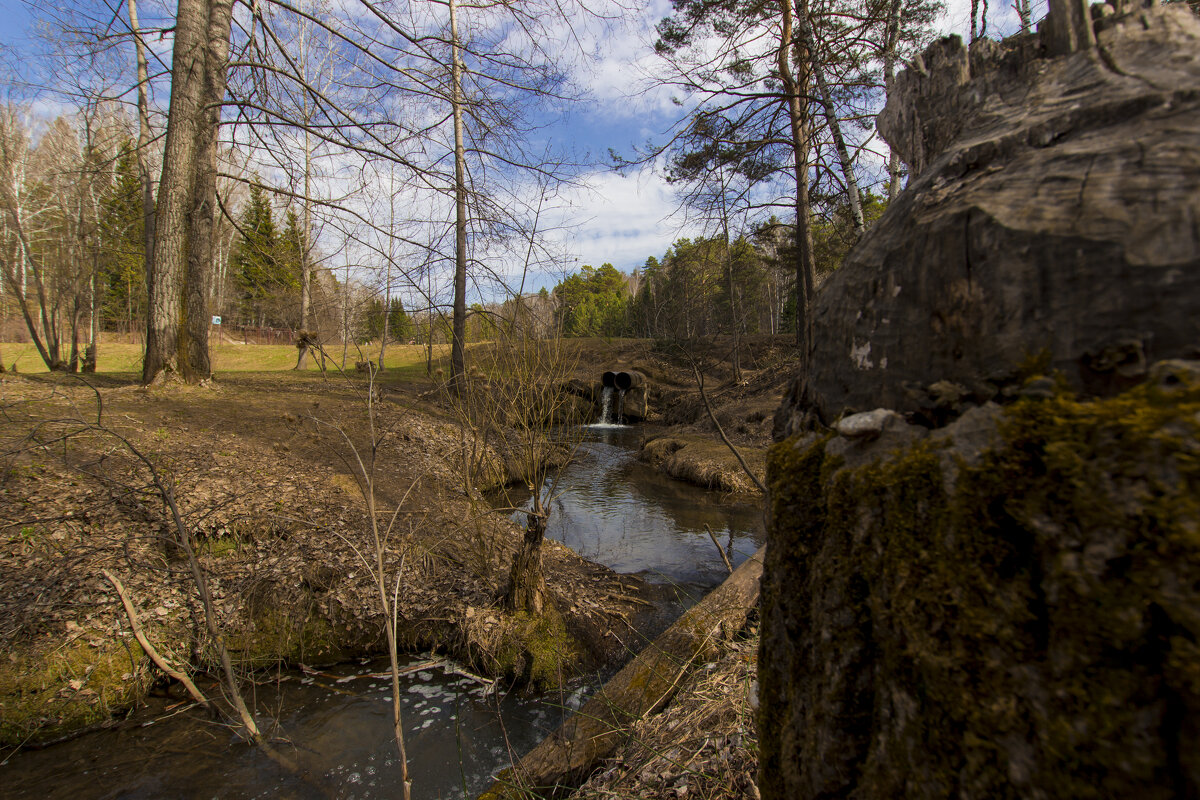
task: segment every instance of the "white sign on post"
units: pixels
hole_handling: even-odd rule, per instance
[[[222,320],[221,316],[214,315],[212,318],[212,325],[222,325]]]

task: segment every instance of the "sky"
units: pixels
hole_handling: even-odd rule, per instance
[[[573,78],[587,90],[588,98],[544,135],[595,157],[595,166],[585,172],[583,186],[564,192],[558,222],[566,226],[554,234],[563,255],[562,269],[570,271],[584,264],[610,263],[626,272],[642,265],[649,256],[661,257],[675,239],[703,232],[687,225],[679,212],[674,190],[651,168],[620,175],[605,167],[609,148],[626,155],[648,141],[662,141],[682,113],[666,91],[644,91],[646,73],[653,61],[654,23],[670,13],[670,0],[653,0],[637,6],[641,15],[607,32],[602,41],[586,43],[595,58],[577,67]],[[19,45],[28,32],[30,17],[25,0],[0,0],[0,43],[9,49]],[[948,0],[948,8],[938,26],[941,32],[965,34],[969,27],[969,0]],[[990,25],[999,30],[1015,30],[1015,12],[994,0]],[[1044,0],[1037,0],[1035,19],[1044,13]]]

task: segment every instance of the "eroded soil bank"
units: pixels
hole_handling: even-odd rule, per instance
[[[160,493],[148,486],[152,468],[173,489],[185,522],[197,535],[200,560],[210,575],[215,611],[240,670],[285,663],[321,664],[384,649],[378,591],[370,576],[371,528],[356,469],[359,457],[373,473],[378,516],[391,531],[384,567],[401,578],[397,590],[401,646],[448,654],[482,673],[545,685],[611,659],[621,659],[640,602],[641,582],[590,563],[552,541],[544,545],[545,568],[556,612],[539,621],[503,613],[498,602],[521,533],[513,523],[485,506],[477,486],[464,486],[459,466],[474,445],[425,386],[377,386],[373,436],[363,377],[331,379],[295,373],[225,375],[213,386],[140,389],[133,378],[96,377],[90,387],[60,376],[6,377],[0,385],[5,460],[0,492],[0,643],[7,655],[0,664],[0,741],[7,747],[51,741],[111,720],[143,697],[159,674],[136,643],[113,588],[100,574],[107,568],[124,582],[151,643],[180,669],[211,669],[216,656],[184,561],[162,536],[171,520]]]

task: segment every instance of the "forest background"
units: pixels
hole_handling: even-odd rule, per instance
[[[808,220],[808,282],[831,271],[903,182],[902,169],[872,129],[888,76],[902,60],[939,32],[953,27],[977,37],[1030,25],[1039,9],[921,2],[830,2],[802,4],[809,27],[783,19],[775,3],[685,2],[580,8],[576,17],[544,24],[537,44],[531,15],[505,17],[488,4],[466,10],[461,41],[447,36],[449,4],[326,4],[307,2],[233,5],[217,143],[211,253],[203,287],[210,335],[240,342],[292,342],[302,330],[325,342],[440,342],[482,339],[515,307],[566,336],[629,336],[667,338],[792,331],[811,289],[797,264],[796,219]],[[175,4],[72,2],[52,8],[7,0],[3,55],[11,71],[0,127],[1,342],[37,341],[48,366],[89,369],[100,341],[145,341],[152,229],[170,109]],[[452,115],[455,84],[465,111],[464,171],[470,182],[463,247],[456,239]],[[784,141],[788,95],[799,95],[806,124],[805,211],[800,213],[792,142]],[[776,56],[785,23],[795,77],[808,76],[789,91]],[[362,91],[368,77],[386,78],[381,99]],[[455,46],[466,83],[452,79]],[[385,57],[409,67],[379,71]]]

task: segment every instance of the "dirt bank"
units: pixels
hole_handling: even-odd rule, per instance
[[[131,377],[96,376],[94,389],[60,376],[6,378],[0,385],[4,458],[0,494],[0,643],[7,655],[0,665],[0,742],[6,745],[44,741],[99,723],[142,697],[157,675],[132,637],[115,593],[99,572],[107,567],[125,582],[152,643],[179,668],[205,670],[214,660],[213,644],[203,632],[202,611],[178,553],[163,544],[168,517],[162,498],[147,486],[150,464],[174,490],[185,521],[197,535],[200,558],[211,578],[215,609],[238,665],[246,671],[283,662],[324,663],[382,649],[382,624],[374,583],[361,555],[370,552],[370,524],[354,471],[354,447],[371,464],[372,439],[361,380],[325,380],[316,374],[264,373],[225,376],[215,386],[140,389]],[[545,543],[546,574],[560,614],[544,624],[502,613],[497,602],[521,531],[485,506],[476,487],[464,487],[457,467],[469,445],[441,409],[421,396],[429,387],[386,384],[376,396],[375,486],[380,518],[395,519],[387,568],[400,571],[400,637],[404,648],[440,650],[486,673],[545,683],[624,651],[621,642],[638,609],[639,583],[587,562],[556,543]]]

